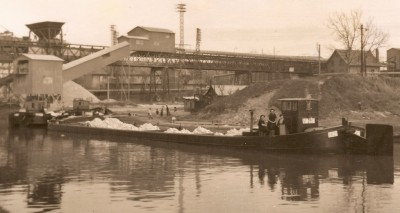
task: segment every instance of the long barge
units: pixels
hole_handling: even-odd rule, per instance
[[[161,141],[171,143],[191,144],[209,146],[233,147],[243,149],[255,149],[276,152],[299,153],[322,153],[353,154],[380,155],[393,155],[393,127],[388,125],[372,124],[367,124],[365,128],[353,126],[347,122],[343,122],[342,125],[333,127],[318,127],[318,101],[314,99],[291,98],[293,99],[280,99],[282,104],[282,112],[285,117],[288,131],[287,135],[264,136],[254,129],[249,132],[245,132],[240,136],[200,135],[191,134],[169,133],[158,131],[135,131],[103,128],[91,127],[74,124],[67,124],[51,122],[48,125],[48,130],[53,131],[89,134],[99,136],[112,136],[128,138],[133,141],[142,139],[147,140]]]

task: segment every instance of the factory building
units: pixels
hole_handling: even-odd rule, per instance
[[[134,28],[125,35],[119,37],[118,42],[126,41],[130,43],[130,50],[133,51],[159,52],[175,53],[175,33],[172,31],[167,29],[148,27],[139,26]]]

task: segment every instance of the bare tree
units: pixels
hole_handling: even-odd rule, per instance
[[[366,22],[365,26],[366,29],[364,33],[363,45],[365,50],[368,51],[373,51],[381,47],[387,43],[389,38],[389,33],[385,32],[378,28],[378,26],[373,23],[373,19],[371,18]]]
[[[361,19],[362,15],[361,11],[357,10],[353,10],[348,13],[342,12],[336,12],[331,15],[328,20],[328,28],[330,28],[336,37],[337,41],[347,50],[353,50],[355,47],[357,38],[361,35],[359,30],[361,23]]]
[[[352,10],[346,13],[342,11],[333,13],[329,18],[327,26],[333,33],[336,37],[336,39],[345,50],[347,50],[346,59],[349,64],[358,56],[355,54],[351,54],[352,50],[359,50],[364,49],[364,51],[373,51],[383,46],[387,42],[389,37],[388,33],[384,32],[376,25],[374,23],[372,17],[363,23],[363,18],[363,14],[361,10]],[[363,31],[363,44],[361,49],[361,24],[363,24],[365,31]]]

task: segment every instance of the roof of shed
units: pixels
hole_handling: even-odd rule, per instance
[[[339,55],[340,59],[341,57],[345,62],[347,64],[351,66],[360,66],[361,64],[361,50],[348,50],[336,49],[329,60],[334,56],[335,52]],[[366,63],[367,66],[382,66],[382,65],[377,59],[371,52],[372,51],[365,51]]]
[[[147,31],[154,32],[169,33],[175,34],[174,33],[174,32],[168,29],[162,28],[148,27],[142,26],[138,26],[133,29],[140,28],[141,28]],[[133,30],[132,28],[131,32]]]
[[[125,37],[131,39],[138,39],[145,40],[149,40],[149,38],[147,37],[139,36],[135,36],[123,35],[118,38]]]
[[[64,61],[64,60],[60,58],[53,55],[48,55],[32,54],[22,54],[22,56],[24,56],[32,60],[38,60],[55,61]]]

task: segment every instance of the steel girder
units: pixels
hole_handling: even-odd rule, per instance
[[[15,58],[24,53],[47,54],[55,55],[62,58],[66,61],[71,61],[88,55],[103,49],[107,47],[103,46],[85,45],[75,44],[49,45],[40,42],[24,41],[0,40],[0,61],[13,61]]]
[[[118,65],[126,65],[140,67],[167,67],[183,69],[215,70],[243,71],[266,72],[289,72],[289,67],[294,67],[297,73],[312,73],[317,67],[318,63],[313,61],[305,61],[289,59],[279,59],[256,57],[241,56],[240,54],[236,55],[225,55],[194,53],[164,53],[142,52],[133,52],[130,57],[123,59],[122,62],[117,62]]]

